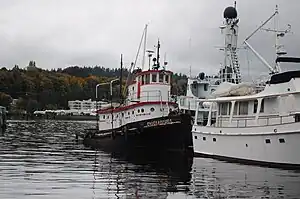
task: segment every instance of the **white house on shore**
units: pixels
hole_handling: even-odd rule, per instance
[[[93,101],[90,99],[88,100],[81,100],[83,101],[78,100],[72,101],[68,101],[68,106],[70,110],[86,111],[90,110],[94,110],[98,109],[104,105],[108,104],[106,103],[108,102],[98,101]]]
[[[72,101],[68,101],[68,106],[70,110],[49,110],[39,111],[35,111],[34,114],[41,114],[43,115],[47,113],[54,113],[58,115],[64,115],[68,114],[77,115],[96,115],[96,111],[97,109],[106,108],[110,106],[111,106],[111,104],[106,102],[100,101],[93,101],[90,99],[88,100],[84,100],[82,101],[78,100]],[[97,107],[96,105],[97,102]]]

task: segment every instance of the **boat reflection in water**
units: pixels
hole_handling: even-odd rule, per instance
[[[103,158],[103,151],[95,146],[91,148],[95,149],[94,164],[94,170],[93,177],[94,175],[93,191],[96,198],[98,194],[96,192],[98,182],[104,180],[103,171],[108,175],[106,180],[110,182],[105,184],[107,184],[108,196],[114,195],[117,197],[144,197],[167,198],[170,193],[181,192],[185,195],[190,193],[191,171],[193,162],[193,158],[183,154],[184,153],[173,153],[167,152],[158,154],[154,151],[140,150],[135,150],[129,149],[122,152],[106,151],[107,155],[110,156],[110,162],[106,162],[106,165],[109,165],[109,173],[106,168],[103,168],[104,164],[101,163],[101,158]]]

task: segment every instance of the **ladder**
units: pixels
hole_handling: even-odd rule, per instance
[[[236,50],[233,49],[230,51],[232,64],[233,68],[233,71],[235,75],[234,79],[234,83],[239,84],[237,83],[241,83],[241,77],[240,68],[238,60],[238,56],[237,55]]]

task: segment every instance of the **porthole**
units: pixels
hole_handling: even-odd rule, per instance
[[[143,107],[141,110],[142,114],[144,111]]]
[[[140,113],[140,109],[138,109],[138,113]]]
[[[213,138],[213,142],[216,142],[216,138]]]
[[[122,112],[122,116],[124,116],[124,112]]]
[[[248,144],[246,144],[246,147],[248,147]]]
[[[271,141],[270,139],[266,139],[265,141],[268,145],[269,143],[270,145]]]
[[[105,119],[105,115],[103,115],[103,119]]]
[[[128,115],[130,115],[130,112],[128,112]]]
[[[279,142],[281,143],[285,143],[285,139],[281,138],[279,138]]]
[[[153,107],[149,110],[152,112],[154,112],[155,109]]]
[[[194,136],[195,139],[197,139],[197,136]]]
[[[203,137],[203,141],[206,141],[206,137]]]
[[[134,111],[132,111],[132,114],[134,114]]]

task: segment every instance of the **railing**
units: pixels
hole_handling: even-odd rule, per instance
[[[219,117],[218,116],[217,121],[214,125],[216,127],[252,127],[263,126],[278,125],[292,123],[296,122],[294,115],[278,116],[280,115],[273,115],[271,116],[263,116],[259,117],[257,121],[255,120],[255,116],[253,116],[250,118],[233,118],[231,122],[230,123],[229,117]]]
[[[137,92],[135,92],[128,96],[130,101],[141,101],[145,102],[154,101],[161,101],[162,97],[161,91],[159,90],[153,90],[149,91],[144,91],[140,92],[140,97],[138,98],[134,96],[137,96]]]
[[[181,97],[179,99],[180,108],[186,108],[190,110],[196,110],[197,104],[197,102],[195,98]],[[204,107],[201,107],[201,102],[199,108],[202,108]]]

